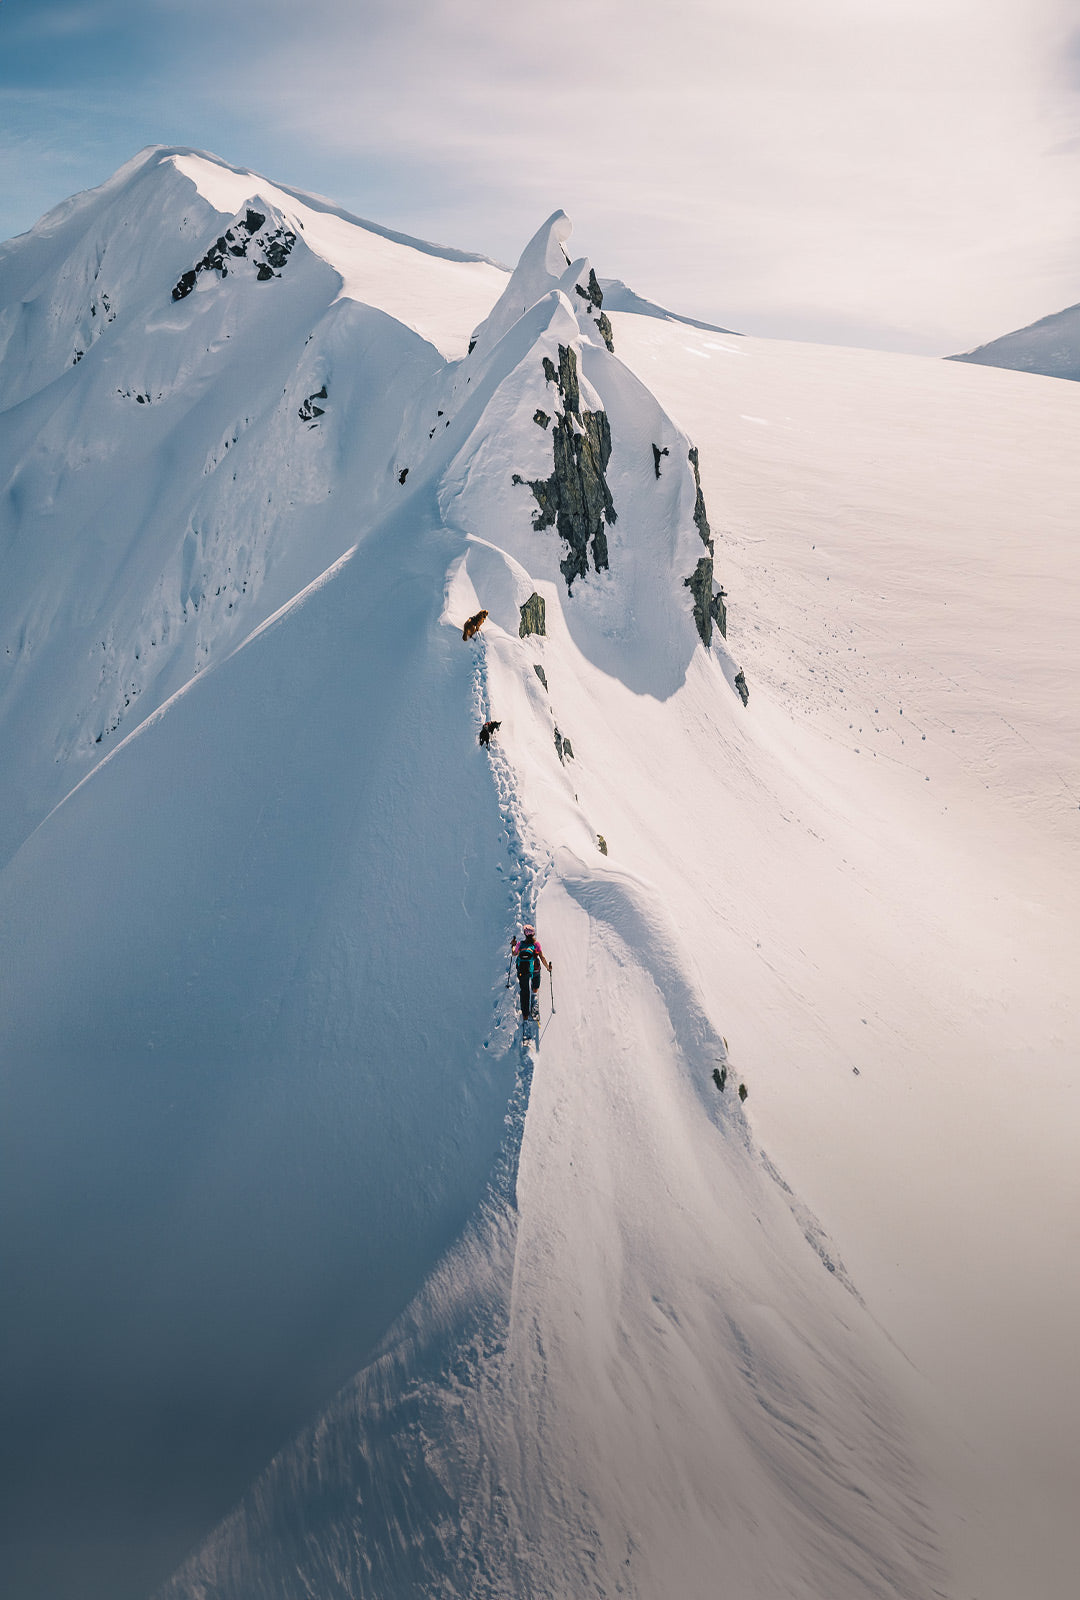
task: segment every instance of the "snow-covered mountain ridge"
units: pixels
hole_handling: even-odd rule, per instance
[[[993,366],[1072,380],[1080,380],[1080,305],[1075,305],[1040,319],[1024,328],[999,337],[971,351],[947,358],[956,361]]]
[[[1058,386],[925,362],[773,345],[614,310],[557,212],[513,271],[406,240],[195,152],[152,151],[3,252],[3,687],[5,864],[0,871],[6,1214],[24,1218],[11,1252],[9,1592],[90,1595],[178,1596],[672,1594],[894,1596],[1068,1592],[1072,1458],[1050,1436],[1065,1407],[1073,1291],[1045,1217],[1068,1221],[1070,1011],[1066,998],[1077,806],[1071,702],[1075,477],[1060,444],[1076,421]],[[507,937],[528,914],[555,960],[538,1058],[521,1047],[503,977]],[[1040,1127],[1015,1122],[1010,1076],[1039,1085]],[[1007,1218],[995,1206],[1003,1163],[1015,1181]]]

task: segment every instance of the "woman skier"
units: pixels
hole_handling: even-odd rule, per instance
[[[539,1017],[537,995],[541,980],[541,964],[551,973],[553,966],[545,957],[536,939],[536,930],[532,924],[525,923],[521,940],[513,942],[512,952],[516,962],[520,988],[520,1003],[523,1023]]]

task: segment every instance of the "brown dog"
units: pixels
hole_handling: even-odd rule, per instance
[[[463,639],[467,641],[475,636],[488,616],[487,610],[481,610],[466,621],[462,634]]]
[[[492,737],[501,725],[501,721],[490,720],[484,723],[479,734],[479,741],[482,746],[488,746]]]

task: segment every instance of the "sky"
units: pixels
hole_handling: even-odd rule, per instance
[[[1080,9],[1074,0],[666,0],[550,0],[537,8],[477,0],[35,0],[0,0],[0,238],[23,231],[66,195],[101,182],[145,144],[182,144],[205,150],[281,182],[329,196],[363,218],[512,264],[543,218],[563,207],[575,222],[574,248],[608,276],[677,311],[753,334],[935,354],[964,350],[1080,301]]]

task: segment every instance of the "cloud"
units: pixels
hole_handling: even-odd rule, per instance
[[[1075,195],[1080,191],[1080,74],[1073,0],[776,0],[557,0],[538,8],[497,6],[493,0],[287,0],[242,0],[226,8],[206,0],[157,0],[154,68],[169,129],[143,135],[201,144],[292,184],[319,189],[392,226],[512,260],[542,217],[563,205],[601,273],[624,278],[650,297],[713,320],[765,332],[802,325],[807,337],[848,338],[853,327],[909,348],[952,350],[977,342],[1080,298]],[[132,35],[148,50],[147,7],[114,0],[132,12]]]
[[[314,0],[300,15],[276,3],[253,8],[275,23],[236,40],[252,54],[258,83],[274,85],[274,114],[303,144],[360,164],[365,176],[383,162],[402,179],[400,213],[387,221],[428,233],[456,216],[455,241],[511,258],[539,215],[565,205],[602,272],[625,277],[646,292],[722,321],[740,317],[764,329],[798,305],[810,333],[881,325],[890,339],[946,349],[1041,313],[1073,291],[1078,166],[1061,55],[1068,38],[1068,8],[1050,0],[1019,8],[1010,0],[833,0],[675,0],[663,9],[606,0],[556,0],[542,8],[498,8],[478,0],[361,6]],[[345,200],[363,209],[362,183]]]

